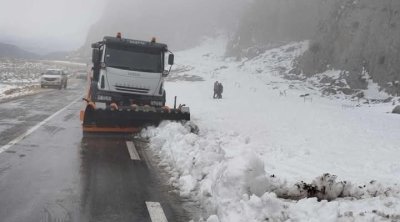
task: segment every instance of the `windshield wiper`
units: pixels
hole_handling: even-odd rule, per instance
[[[155,73],[158,72],[153,69],[139,69],[136,71],[147,72]]]
[[[134,69],[128,66],[122,66],[112,65],[114,66],[109,66],[107,67],[121,69],[128,70],[132,70]]]

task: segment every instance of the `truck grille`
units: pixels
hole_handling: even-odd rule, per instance
[[[55,78],[43,78],[47,81],[54,81],[58,79]]]
[[[122,86],[115,85],[115,88],[120,91],[126,92],[141,93],[148,93],[150,90],[149,89],[141,88],[134,87]]]

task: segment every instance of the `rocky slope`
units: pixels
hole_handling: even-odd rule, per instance
[[[335,3],[332,11],[326,20],[320,23],[319,27],[310,44],[310,48],[303,56],[298,59],[298,72],[301,72],[308,76],[325,71],[328,69],[338,69],[346,71],[343,75],[352,89],[365,89],[368,80],[364,78],[366,72],[381,88],[392,94],[400,94],[400,88],[399,82],[400,78],[400,67],[399,63],[400,55],[400,1],[392,0],[340,0]]]
[[[227,56],[244,57],[252,57],[261,53],[267,49],[293,41],[299,41],[311,38],[316,31],[320,20],[325,17],[332,7],[334,0],[254,0],[246,10],[241,19],[238,30],[232,37],[230,42],[227,47]]]

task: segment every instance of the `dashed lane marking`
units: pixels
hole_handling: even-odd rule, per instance
[[[126,141],[127,148],[129,152],[130,156],[132,160],[141,160],[134,144],[132,141]]]
[[[146,205],[149,212],[150,216],[152,222],[168,222],[163,210],[160,204],[161,203],[155,202],[146,202]]]
[[[69,104],[55,113],[50,116],[27,131],[23,134],[9,142],[9,143],[1,147],[0,148],[0,153],[1,153],[7,150],[31,134],[49,121],[56,116],[67,109],[78,101],[81,100],[81,97],[79,97]]]

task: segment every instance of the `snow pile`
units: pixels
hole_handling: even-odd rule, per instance
[[[240,221],[241,215],[243,211],[242,207],[248,204],[259,204],[258,200],[254,203],[256,196],[263,196],[267,190],[273,190],[277,189],[273,178],[268,177],[265,171],[263,162],[256,154],[249,150],[244,150],[238,155],[230,155],[224,151],[224,147],[235,146],[238,142],[244,145],[246,144],[246,139],[238,138],[236,134],[227,135],[201,132],[197,135],[190,132],[190,127],[176,123],[164,122],[157,128],[149,128],[142,132],[142,136],[151,138],[150,146],[162,159],[161,165],[166,167],[166,170],[170,170],[171,176],[170,184],[179,187],[180,195],[186,197],[190,197],[200,201],[207,211],[218,215],[218,217],[213,216],[209,218],[209,221],[220,221],[216,218],[224,218],[224,221]],[[273,215],[276,209],[282,208],[279,200],[267,200],[267,203],[277,202],[276,208],[266,208],[265,215]],[[258,217],[258,209],[251,209],[255,210],[254,215]]]
[[[11,89],[12,87],[8,85],[4,84],[0,84],[0,96],[4,94],[4,92],[5,92]]]
[[[224,149],[238,149],[237,144],[240,143],[244,147],[249,141],[234,134],[229,135],[202,132],[198,135],[192,133],[188,125],[183,126],[178,123],[164,122],[157,128],[149,128],[141,133],[143,137],[151,138],[150,146],[162,159],[160,165],[170,172],[171,178],[170,183],[179,188],[180,196],[192,198],[201,202],[202,206],[211,214],[207,221],[263,221],[267,218],[273,221],[284,221],[290,219],[294,220],[307,221],[311,219],[320,220],[330,217],[332,222],[342,218],[352,219],[357,218],[361,221],[368,218],[376,220],[383,216],[376,215],[377,209],[382,209],[381,204],[390,204],[390,208],[383,211],[385,216],[396,217],[396,213],[400,208],[400,187],[386,187],[374,181],[362,186],[354,185],[349,182],[336,182],[337,176],[326,174],[316,178],[309,184],[302,182],[291,184],[265,172],[265,166],[259,155],[248,149],[243,148],[242,152],[232,156],[226,153]],[[334,200],[339,197],[347,197],[351,199],[342,199],[339,203],[325,202]],[[310,200],[301,200],[304,198],[313,198]],[[341,203],[346,203],[344,208]],[[288,200],[299,200],[298,202]],[[349,210],[346,206],[351,206]]]
[[[25,84],[21,85],[21,84],[16,85],[4,84],[0,84],[0,100],[3,99],[8,98],[6,99],[13,98],[24,95],[32,94],[40,86],[37,84]]]
[[[362,76],[368,84],[368,88],[367,89],[363,91],[366,99],[379,99],[383,100],[389,97],[389,95],[385,92],[381,90],[378,84],[373,82],[372,78],[366,70],[364,68],[362,75]]]
[[[356,107],[357,102],[321,97],[321,92],[300,80],[283,78],[279,70],[291,70],[293,54],[302,53],[304,43],[296,43],[266,52],[260,58],[249,61],[231,61],[223,58],[224,40],[207,41],[203,46],[176,54],[179,70],[175,75],[200,77],[203,81],[181,78],[166,83],[169,104],[173,104],[173,96],[178,95],[178,103],[186,103],[191,109],[192,120],[199,126],[199,133],[191,133],[190,126],[172,122],[164,122],[157,128],[151,127],[143,131],[141,136],[149,138],[151,149],[161,158],[161,164],[171,175],[170,183],[179,189],[180,195],[199,201],[208,214],[204,216],[210,221],[234,222],[241,221],[367,221],[397,220],[400,210],[399,187],[400,165],[397,160],[400,155],[398,116],[386,114],[394,108],[389,104]],[[224,84],[223,100],[214,100],[212,89],[216,79]],[[299,96],[308,94],[312,101]],[[331,77],[340,75],[332,72]]]

